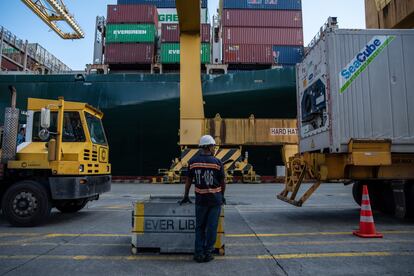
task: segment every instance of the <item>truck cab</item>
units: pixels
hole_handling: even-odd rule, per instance
[[[90,200],[97,200],[102,193],[110,191],[111,179],[111,166],[109,162],[109,149],[102,123],[103,112],[85,103],[63,101],[63,98],[54,100],[28,98],[27,119],[25,133],[25,141],[17,145],[7,145],[14,139],[3,139],[2,153],[3,173],[0,187],[1,205],[3,213],[10,223],[17,226],[31,226],[41,223],[49,216],[51,208],[55,207],[60,211],[64,213],[80,211]],[[7,123],[7,116],[5,116],[4,136],[17,133],[19,128],[11,130],[7,128],[14,124]],[[14,146],[15,152],[4,152],[13,150]]]

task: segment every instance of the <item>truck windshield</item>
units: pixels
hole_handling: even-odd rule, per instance
[[[81,121],[79,112],[64,112],[63,132],[62,139],[63,142],[85,142],[86,140]],[[40,122],[40,112],[35,112],[33,122],[33,134],[32,141],[37,142],[46,141],[41,140],[38,135],[41,129]],[[51,112],[50,119],[50,126],[49,130],[51,133],[51,137],[56,136],[52,133],[57,133],[57,112]]]
[[[107,143],[105,134],[103,128],[102,123],[100,119],[86,112],[85,111],[85,116],[89,131],[92,143],[101,144],[102,144],[106,145]]]

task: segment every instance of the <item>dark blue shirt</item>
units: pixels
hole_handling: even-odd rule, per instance
[[[221,183],[224,182],[225,173],[224,172],[224,168],[222,162],[218,159],[210,154],[200,153],[190,159],[188,167],[189,171],[188,175],[195,184],[196,204],[198,205],[211,206],[222,205],[223,197]]]

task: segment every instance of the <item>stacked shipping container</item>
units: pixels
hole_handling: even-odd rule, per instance
[[[174,0],[118,0],[117,3],[118,5],[133,4],[147,4],[154,5],[158,8],[176,8],[176,1]],[[202,0],[201,3],[201,8],[207,8],[207,0]],[[237,1],[239,0],[235,0]]]
[[[179,24],[163,24],[161,32],[161,39],[160,56],[162,64],[178,64],[180,61],[180,44],[179,46],[180,35]],[[210,41],[211,37],[211,31],[210,24],[201,24],[201,63],[204,64],[210,63],[211,53]]]
[[[249,64],[272,65],[292,65],[297,63],[301,60],[303,53],[303,29],[301,5],[301,0],[222,0],[222,14],[221,18],[223,47],[223,62],[232,65]]]
[[[153,51],[158,52],[160,56],[160,63],[174,66],[170,68],[176,68],[180,61],[180,53],[178,17],[176,7],[175,0],[117,0],[119,10],[125,10],[126,13],[134,9],[143,9],[137,7],[152,5],[157,8],[158,18],[155,24],[158,28],[159,42],[158,46]],[[204,64],[210,63],[211,55],[211,48],[210,41],[211,35],[210,24],[206,24],[208,21],[207,0],[201,0],[201,39],[202,43],[201,48],[201,62]],[[148,42],[152,37],[153,29],[149,30],[147,26],[140,26],[146,30],[145,35],[143,29],[134,29],[131,34],[130,26],[124,24],[124,28],[121,32],[111,33],[107,36],[107,41],[118,40],[125,42],[129,42],[132,40],[140,40],[140,42]],[[143,46],[133,46],[140,47],[141,53],[134,55],[133,59],[140,59],[145,62],[151,53],[150,49]],[[122,23],[133,23],[128,16],[122,18]],[[108,22],[119,23],[114,21],[110,16],[108,7]],[[121,60],[126,60],[127,56],[118,58]],[[121,17],[118,14],[117,18]],[[125,46],[122,47],[129,49]]]
[[[117,0],[118,5],[139,4],[146,4],[153,5],[157,7],[158,15],[158,28],[160,34],[161,28],[163,23],[178,23],[178,16],[177,14],[175,0]],[[208,17],[207,0],[201,0],[201,23],[208,23],[209,21]]]
[[[152,5],[108,5],[107,16],[107,21],[105,43],[105,64],[150,64],[153,62],[155,53],[155,43],[157,35],[158,15],[156,7]]]

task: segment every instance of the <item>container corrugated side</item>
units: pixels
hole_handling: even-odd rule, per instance
[[[115,43],[106,45],[105,50],[105,63],[108,64],[152,64],[154,57],[154,44],[140,43],[124,43],[120,44]]]
[[[223,62],[226,64],[273,64],[274,62],[272,50],[272,45],[248,44],[225,44],[223,47]]]
[[[176,64],[180,63],[180,44],[178,43],[162,43],[161,46],[161,63],[166,64]],[[202,43],[201,46],[201,62],[202,64],[206,64],[210,63],[211,55],[211,48],[209,43]]]
[[[347,152],[349,139],[392,139],[391,152],[414,152],[414,30],[336,30],[326,34],[324,40],[320,40],[304,59],[297,69],[298,101],[301,105],[298,110],[300,141],[300,152],[317,151],[327,149],[331,152]],[[315,97],[318,104],[326,102],[326,111],[321,110],[326,116],[326,122],[321,121],[313,128],[305,118],[309,108],[302,102],[307,94],[313,95],[320,91],[326,93],[326,97]],[[312,103],[313,98],[311,96],[308,102]]]
[[[233,26],[238,27],[296,27],[301,28],[303,27],[302,18],[302,11],[280,10],[256,10],[234,9],[227,9],[223,10],[222,17],[222,26],[229,27]]]
[[[304,52],[304,48],[301,46],[279,46],[273,45],[272,50],[275,64],[280,65],[293,65],[301,62]]]
[[[222,4],[224,9],[259,9],[263,10],[264,9],[287,10],[301,10],[302,6],[301,4],[301,0],[223,0]]]
[[[176,8],[159,8],[157,9],[158,13],[158,25],[161,29],[161,25],[165,23],[178,23],[178,16]],[[201,8],[201,23],[208,23],[209,21],[208,14],[208,10],[205,8]]]
[[[175,0],[117,0],[117,3],[118,5],[123,4],[149,4],[157,6],[159,8],[175,8],[176,6]],[[207,8],[207,0],[201,0],[201,7],[203,8]]]
[[[180,34],[179,25],[177,24],[162,24],[161,31],[161,42],[179,42],[180,40]],[[211,38],[210,31],[210,24],[201,24],[201,42],[204,43],[209,43]]]
[[[246,28],[240,27],[223,27],[223,44],[258,44],[281,45],[298,45],[303,46],[303,28],[268,28],[250,27]]]
[[[137,24],[144,23],[152,23],[158,26],[158,15],[156,7],[152,5],[107,5],[107,22],[111,24],[112,23],[133,23]]]
[[[156,28],[154,24],[107,24],[106,29],[106,43],[129,43],[136,42],[145,43],[154,42],[156,37]]]

